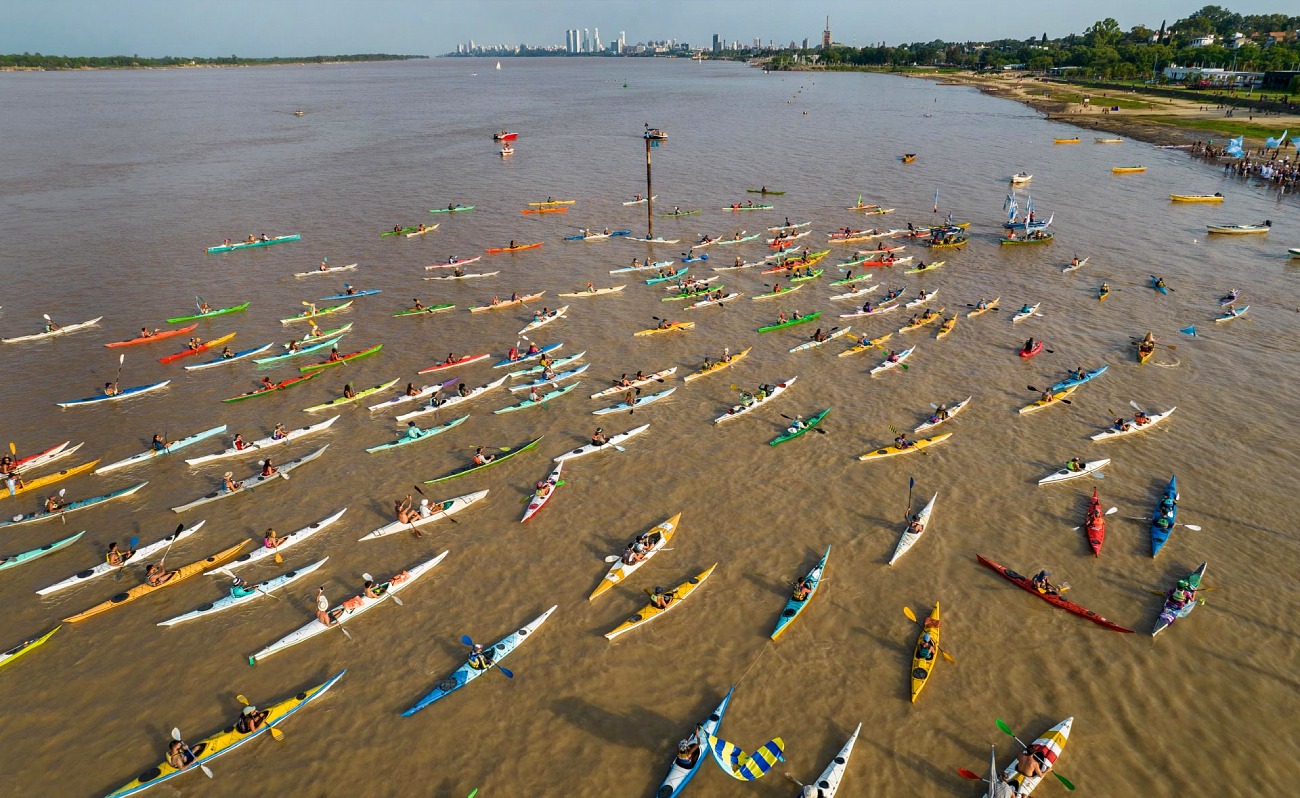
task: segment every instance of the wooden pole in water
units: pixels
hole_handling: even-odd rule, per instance
[[[648,134],[644,138],[646,154],[646,172],[647,180],[646,201],[648,224],[648,238],[654,238],[653,220],[654,216],[653,211],[653,203],[649,198],[653,196],[652,185],[651,154],[651,149],[652,141]]]

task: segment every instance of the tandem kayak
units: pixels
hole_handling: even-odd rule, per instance
[[[1044,593],[1035,588],[1030,577],[1026,577],[983,556],[977,554],[978,561],[1026,591],[1057,607],[1089,620],[1105,628],[1122,633],[1134,633],[1133,630],[1121,626],[1059,595]]]
[[[457,392],[444,399],[440,399],[435,396],[426,404],[413,411],[397,415],[395,420],[400,422],[430,413],[434,413],[474,399],[504,384],[508,374],[484,385],[469,390],[463,395]],[[453,379],[444,384],[444,387],[457,380]]]
[[[520,523],[526,522],[544,507],[554,495],[559,486],[565,484],[561,477],[564,461],[560,461],[548,476],[534,492],[528,503]]]
[[[559,369],[584,358],[586,354],[585,350],[569,356],[556,359],[550,364],[550,368],[555,369]],[[510,379],[538,374],[544,373],[547,367],[541,365],[538,365],[506,373]]]
[[[1090,500],[1085,522],[1085,528],[1087,533],[1088,543],[1095,557],[1099,556],[1100,551],[1104,543],[1105,535],[1105,517],[1101,507],[1098,488],[1094,488],[1094,493]]]
[[[383,344],[379,344],[364,350],[360,350],[344,355],[340,355],[337,359],[325,361],[300,367],[300,372],[311,372],[344,364],[351,361],[367,357],[379,353],[382,348]]]
[[[261,597],[270,595],[272,591],[288,585],[308,575],[322,567],[329,558],[326,557],[318,561],[256,584],[247,584],[240,587],[240,593],[236,594],[233,589],[220,599],[202,605],[194,610],[158,623],[157,626],[170,626],[208,616],[246,603]]]
[[[570,306],[566,305],[552,311],[547,315],[536,314],[534,319],[519,331],[518,335],[522,337],[527,333],[546,325],[563,317]]]
[[[97,325],[102,316],[84,322],[63,326],[56,329],[50,329],[40,333],[0,339],[0,343],[13,343],[50,338],[68,334]]]
[[[817,311],[812,313],[801,316],[796,316],[792,318],[772,324],[759,327],[756,332],[762,333],[810,322],[820,318],[822,311]]]
[[[412,531],[429,524],[449,517],[473,505],[487,496],[489,490],[481,490],[446,500],[420,505],[413,509],[417,517],[408,522],[393,521],[372,531],[357,540],[361,541],[373,540],[407,531]],[[423,514],[427,508],[428,514]]]
[[[314,313],[309,309],[298,315],[287,318],[279,319],[281,324],[287,324],[316,318],[322,316],[332,314],[347,309],[354,303],[351,299],[338,305],[317,309]]]
[[[206,439],[220,434],[226,431],[227,425],[223,424],[204,431],[193,434],[175,441],[165,442],[164,448],[160,449],[151,448],[146,451],[101,467],[95,470],[94,474],[101,474],[120,468],[127,467],[165,455]]]
[[[27,480],[20,486],[11,478],[3,480],[10,496],[24,493],[33,490],[37,490],[93,469],[100,461],[96,460],[63,470],[58,472]]]
[[[473,463],[454,470],[448,474],[431,480],[426,480],[423,484],[436,484],[476,472],[506,461],[521,453],[535,448],[543,436],[540,436],[521,446],[512,448],[507,452],[501,453],[484,463]]]
[[[832,409],[828,408],[810,417],[807,421],[803,421],[802,426],[795,428],[793,421],[792,425],[775,438],[769,441],[769,445],[774,446],[801,436],[817,426]]]
[[[100,395],[57,403],[58,407],[75,407],[106,402],[119,401],[159,390],[170,384],[171,380],[165,380],[160,382],[122,389],[114,395]]]
[[[451,429],[468,420],[468,415],[448,421],[442,424],[425,429],[417,429],[414,437],[408,432],[401,433],[395,441],[370,447],[365,450],[368,454],[389,450],[418,442],[435,436]]]
[[[227,356],[219,356],[213,359],[196,364],[184,366],[186,370],[202,370],[222,365],[240,360],[260,353],[272,347],[274,343],[268,343],[260,346],[234,352]]]
[[[147,337],[138,337],[121,341],[111,342],[103,345],[108,348],[117,348],[155,342],[156,341],[173,337],[191,332],[197,328],[197,323],[185,327],[171,330],[162,330],[156,331]]]
[[[1040,776],[1027,777],[1020,773],[1017,766],[1017,761],[1014,757],[1002,774],[1003,784],[1008,786],[1016,796],[1028,796],[1051,772],[1067,741],[1072,727],[1073,717],[1069,717],[1045,732],[1028,747],[1029,752],[1037,755],[1040,760],[1046,763],[1044,773]]]
[[[592,394],[590,398],[595,399],[618,394],[656,382],[663,382],[663,378],[673,375],[678,370],[675,366],[645,376],[638,380],[630,380],[626,385],[615,385]]]
[[[149,483],[141,482],[133,486],[95,497],[69,502],[58,509],[48,513],[43,508],[27,514],[20,513],[7,518],[0,522],[0,528],[35,522],[58,516],[62,517],[69,513],[119,498],[132,495]]]
[[[236,333],[231,333],[192,348],[188,348],[179,352],[159,358],[159,362],[163,364],[168,364],[184,358],[196,355],[226,343],[235,337]]]
[[[276,473],[265,477],[259,472],[235,483],[238,487],[232,490],[227,490],[224,486],[191,502],[171,508],[174,512],[180,513],[208,503],[254,489],[271,481],[280,479],[301,465],[308,463],[318,458],[329,448],[329,443],[315,451],[297,459],[286,462],[278,466]]]
[[[76,542],[85,534],[84,530],[73,535],[15,555],[0,555],[0,571],[21,565],[57,551]]]
[[[485,667],[477,668],[467,662],[463,664],[448,677],[439,682],[432,690],[416,702],[413,706],[401,713],[401,717],[409,717],[427,706],[459,689],[488,671],[512,652],[526,639],[532,636],[536,631],[550,616],[559,605],[554,605],[539,616],[484,650],[484,654],[488,661]]]
[[[242,242],[211,247],[205,249],[209,253],[216,253],[269,246],[272,245],[300,240],[301,234],[291,234],[247,242]]]
[[[0,667],[10,664],[14,660],[21,656],[42,645],[61,628],[61,624],[43,635],[29,639],[7,650],[0,653]]]
[[[503,300],[497,300],[482,306],[471,306],[468,310],[472,313],[503,309],[520,305],[541,298],[547,291],[542,291],[533,294],[521,296],[517,299]]]
[[[888,564],[893,565],[914,545],[929,527],[929,523],[937,497],[937,491],[930,501],[910,520],[898,542]],[[912,523],[916,524],[917,528],[913,529]]]
[[[679,528],[681,513],[677,513],[672,517],[657,525],[645,533],[646,541],[646,549],[643,558],[631,563],[626,562],[620,557],[611,567],[589,597],[589,601],[608,591],[635,572],[668,545]]]
[[[941,634],[940,605],[937,601],[933,609],[922,625],[913,654],[910,681],[911,703],[916,702],[939,658],[938,654]],[[930,658],[921,656],[923,640],[928,636],[933,645]]]
[[[818,590],[823,577],[831,549],[829,545],[819,562],[802,579],[811,589],[803,599],[788,598],[786,604],[777,621],[774,629],[769,638],[775,641],[789,627],[806,608]]]
[[[188,528],[180,527],[174,532],[153,543],[141,547],[131,552],[122,553],[124,560],[122,566],[112,566],[103,558],[95,566],[81,571],[61,581],[37,590],[36,593],[43,596],[85,583],[93,579],[111,572],[119,571],[126,567],[147,561],[156,552],[165,550],[176,542],[190,537],[203,527],[206,521],[200,521]]]
[[[1167,541],[1176,524],[1178,508],[1179,494],[1177,487],[1176,476],[1171,476],[1170,480],[1154,510],[1150,527],[1151,546],[1153,558],[1158,554]]]
[[[1173,601],[1172,594],[1176,588],[1170,590],[1167,594],[1160,613],[1153,628],[1152,635],[1154,637],[1178,619],[1185,617],[1194,610],[1198,602],[1194,597],[1181,603]],[[1208,563],[1204,561],[1196,570],[1188,574],[1184,579],[1188,584],[1188,588],[1193,591],[1200,589]]]
[[[935,411],[929,419],[916,427],[913,431],[915,433],[921,433],[933,428],[943,423],[957,414],[967,407],[973,397],[969,397],[948,409],[941,411],[947,415],[939,416],[940,409]]]
[[[390,388],[398,382],[400,378],[395,378],[387,382],[358,391],[351,397],[343,396],[306,408],[302,412],[314,412],[360,401],[370,396],[381,392]]]
[[[278,438],[273,435],[248,443],[247,442],[241,447],[232,446],[220,452],[186,460],[187,465],[194,466],[237,455],[250,456],[260,456],[273,447],[281,446],[315,433],[328,429],[341,416],[336,416],[316,424],[288,430],[284,436]]]
[[[734,691],[734,685],[712,713],[694,729],[688,739],[695,739],[699,746],[693,763],[688,766],[683,764],[675,757],[665,778],[653,798],[677,798],[693,778],[709,755],[707,751],[707,735],[716,735]]]
[[[948,439],[954,433],[944,433],[930,438],[916,440],[909,446],[903,448],[893,445],[882,448],[860,455],[858,460],[868,460],[881,459],[898,455],[911,453],[940,443]]]
[[[1145,431],[1149,429],[1172,414],[1178,408],[1175,406],[1164,412],[1149,415],[1146,423],[1140,425],[1135,422],[1126,422],[1123,428],[1112,427],[1090,436],[1091,440],[1100,442]]]
[[[203,319],[215,316],[244,311],[248,308],[252,301],[233,306],[203,312],[167,319],[165,323],[172,324],[181,323]]]
[[[223,399],[222,401],[226,403],[231,403],[243,400],[257,396],[272,393],[289,388],[301,383],[319,376],[321,372],[315,372],[302,376],[288,379],[272,385],[270,388],[261,388],[233,397]]]
[[[619,625],[604,635],[607,639],[611,640],[629,631],[653,620],[665,614],[681,604],[710,576],[717,567],[717,562],[669,591],[667,595],[672,596],[666,607],[658,607],[653,603],[648,604]]]
[[[553,462],[561,462],[582,457],[586,455],[611,448],[619,451],[623,451],[619,444],[649,429],[649,424],[645,424],[624,432],[611,436],[602,444],[588,444],[557,456],[553,458]]]
[[[727,368],[742,359],[751,351],[752,347],[748,347],[734,355],[730,355],[727,359],[714,362],[693,373],[684,376],[682,381],[689,382]]]
[[[513,360],[508,357],[493,364],[493,368],[498,368],[510,366],[538,359],[544,355],[563,347],[564,343],[553,343],[540,347],[536,352],[530,353],[516,353],[516,357]]]

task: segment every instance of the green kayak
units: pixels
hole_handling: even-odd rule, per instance
[[[482,464],[471,464],[456,470],[442,477],[427,481],[423,484],[434,484],[443,482],[481,470],[508,460],[516,455],[534,448],[541,441],[542,435],[530,442],[517,448],[513,448],[507,452],[497,455],[487,462]]]
[[[320,363],[312,364],[300,367],[300,372],[310,372],[340,365],[359,359],[371,356],[380,352],[382,348],[383,344],[379,344],[364,350],[359,350],[339,357],[339,359],[331,361],[327,360]]]
[[[786,321],[760,327],[757,332],[761,333],[771,331],[813,321],[820,317],[822,311],[818,311],[813,313],[798,317],[791,318]]]
[[[429,209],[429,213],[443,213],[465,211],[473,210],[476,207],[471,205],[469,206],[458,205],[454,207],[435,209]]]
[[[393,314],[392,318],[421,315],[427,315],[433,313],[454,309],[457,306],[454,304],[439,304],[420,310],[409,309]]]
[[[386,237],[395,236],[401,234],[405,234],[417,231],[418,226],[413,226],[395,230],[391,230],[379,233],[381,237]]]
[[[796,277],[790,279],[790,283],[798,283],[813,280],[819,278],[824,273],[824,269],[817,269],[804,276]]]
[[[801,436],[818,425],[830,411],[832,409],[828,408],[806,420],[803,427],[797,431],[791,432],[789,428],[784,432],[769,442],[770,446],[774,446]]]
[[[183,316],[167,320],[167,324],[173,324],[202,319],[246,310],[252,302],[246,302],[239,305],[213,310],[206,313],[201,313]]]

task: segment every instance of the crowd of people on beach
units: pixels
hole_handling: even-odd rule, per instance
[[[1253,178],[1261,180],[1283,190],[1295,190],[1300,184],[1300,158],[1282,154],[1283,147],[1273,149],[1261,147],[1241,157],[1225,162],[1223,166],[1224,173],[1244,178]],[[1198,141],[1192,147],[1190,151],[1193,156],[1209,159],[1223,159],[1232,157],[1226,154],[1226,146],[1215,146],[1211,143]],[[1288,141],[1283,146],[1290,146]]]

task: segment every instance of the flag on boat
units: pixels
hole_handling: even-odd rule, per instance
[[[939,206],[939,193],[937,189],[935,190],[933,210],[936,214]]]
[[[778,762],[783,760],[784,743],[780,737],[763,744],[752,756],[733,744],[710,734],[706,734],[708,748],[715,760],[721,768],[735,779],[743,781],[753,781],[765,775]]]

